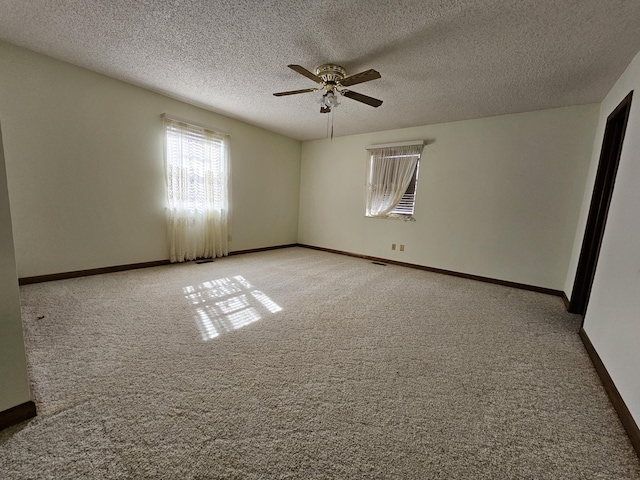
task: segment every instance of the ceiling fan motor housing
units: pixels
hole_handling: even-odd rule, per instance
[[[321,78],[322,78],[325,83],[332,84],[338,83],[340,81],[345,78],[346,72],[344,68],[340,66],[332,64],[325,64],[316,68],[316,75]]]

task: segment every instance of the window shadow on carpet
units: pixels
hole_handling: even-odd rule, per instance
[[[242,276],[236,276],[231,278],[227,277],[209,281],[197,285],[184,287],[183,291],[187,300],[192,304],[196,312],[195,319],[203,340],[207,341],[220,335],[243,327],[282,310],[280,306],[264,293],[256,289]]]

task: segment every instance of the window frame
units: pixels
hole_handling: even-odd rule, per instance
[[[401,219],[407,221],[416,221],[414,217],[417,195],[418,182],[423,148],[426,142],[422,140],[374,145],[367,146],[368,155],[366,185],[365,218]],[[417,157],[411,179],[400,199],[390,212],[383,214],[371,214],[372,209],[379,209],[380,193],[371,193],[381,189],[379,185],[374,186],[374,170],[380,167],[374,167],[375,159],[387,162],[395,158],[408,157]],[[372,195],[377,196],[376,207],[370,203],[373,199]],[[390,184],[385,183],[382,189],[393,188]],[[383,182],[396,181],[391,179],[385,179]],[[397,168],[403,168],[399,164]],[[398,194],[393,192],[393,196]],[[405,169],[405,178],[407,173]]]
[[[200,258],[214,258],[228,255],[229,249],[231,167],[229,141],[229,135],[194,123],[163,114],[164,161],[167,201],[166,205],[167,231],[169,246],[169,258],[172,263],[194,260]]]

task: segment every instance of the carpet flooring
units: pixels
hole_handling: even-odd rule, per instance
[[[561,298],[391,265],[379,266],[365,260],[297,247],[217,259],[214,263],[174,265],[21,286],[25,339],[37,418],[0,432],[0,479],[632,479],[640,479],[640,464],[577,334],[581,318],[565,312]]]

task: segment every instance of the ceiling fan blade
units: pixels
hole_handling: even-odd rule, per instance
[[[364,103],[377,108],[384,102],[381,100],[361,94],[349,90],[345,90],[340,93],[343,95],[354,100]]]
[[[316,82],[317,83],[323,83],[323,79],[319,77],[303,67],[299,65],[288,65],[288,67],[300,74]]]
[[[310,88],[308,89],[296,90],[292,91],[288,91],[276,93],[272,94],[275,96],[284,96],[298,94],[312,92],[318,90],[314,88]]]
[[[375,70],[372,69],[365,71],[346,77],[339,82],[343,86],[349,86],[381,78],[380,73]]]

